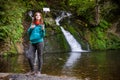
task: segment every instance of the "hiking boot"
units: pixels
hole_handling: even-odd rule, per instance
[[[41,72],[39,70],[35,75],[39,77],[41,76]]]
[[[33,71],[29,71],[31,72],[26,73],[26,75],[34,75],[36,73]]]

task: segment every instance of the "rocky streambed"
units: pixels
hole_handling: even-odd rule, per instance
[[[20,73],[0,73],[0,80],[81,80],[74,77],[60,76],[54,76],[50,75],[42,74],[39,76],[32,75],[28,75]]]

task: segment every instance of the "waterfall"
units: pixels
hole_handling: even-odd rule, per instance
[[[73,36],[70,32],[66,31],[62,26],[60,27],[67,41],[71,48],[71,51],[78,52],[84,51],[81,49],[81,46]],[[55,19],[56,23],[56,25],[60,26],[58,25],[60,25],[59,21],[66,17],[68,17],[72,15],[69,13],[62,12],[61,16],[59,16]]]
[[[71,48],[71,51],[75,51],[73,52],[79,51],[77,52],[82,51],[81,46],[76,40],[73,36],[72,34],[71,36],[71,33],[67,31],[62,27],[60,27],[67,41]]]
[[[70,32],[64,29],[62,26],[61,27],[60,25],[59,21],[60,23],[60,20],[64,19],[63,18],[71,16],[71,15],[72,14],[63,12],[62,14],[55,19],[56,23],[56,25],[58,25],[59,26],[60,26],[60,27],[62,32],[63,32],[64,35],[67,41],[70,46],[71,50],[70,54],[69,52],[70,55],[64,65],[62,71],[63,74],[73,74],[71,71],[71,70],[76,64],[74,63],[78,63],[76,62],[80,59],[81,55],[81,52],[89,52],[85,50],[82,50],[81,46]]]

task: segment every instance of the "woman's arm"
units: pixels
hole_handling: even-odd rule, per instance
[[[45,37],[45,25],[43,24],[41,25],[42,33],[42,37]]]
[[[33,29],[34,29],[35,25],[33,24],[32,23],[28,30],[28,35],[30,36]]]

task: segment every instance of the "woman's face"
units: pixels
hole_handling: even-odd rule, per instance
[[[40,20],[41,18],[41,14],[40,13],[36,13],[36,17],[35,15],[36,20]]]

